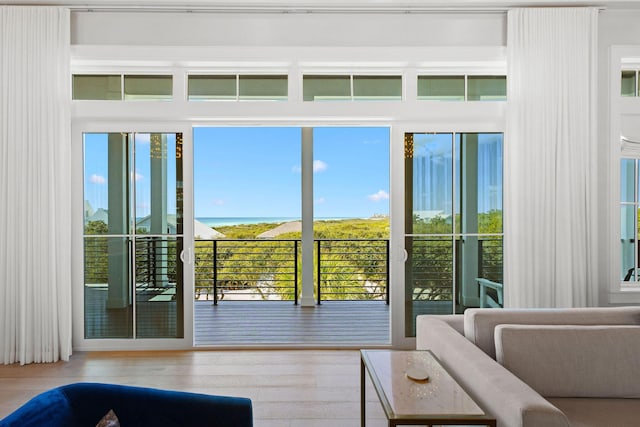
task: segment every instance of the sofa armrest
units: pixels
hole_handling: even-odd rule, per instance
[[[498,426],[546,427],[569,426],[569,422],[563,413],[531,388],[473,344],[446,322],[434,316],[418,316],[417,321],[417,350],[430,350],[435,354],[446,369],[479,405],[497,420]]]
[[[0,427],[30,427],[53,426],[71,426],[74,422],[74,417],[71,406],[63,392],[58,387],[39,394],[28,401],[6,417],[0,420]],[[98,417],[96,425],[99,419]]]
[[[416,325],[425,320],[423,319],[431,318],[443,321],[453,328],[456,331],[462,335],[464,335],[464,314],[451,314],[449,315],[420,315],[416,317]],[[425,345],[422,342],[422,337],[417,332],[416,337],[416,342],[418,349],[419,349]],[[417,325],[416,329],[418,329]]]

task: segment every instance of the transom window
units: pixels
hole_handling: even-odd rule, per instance
[[[96,75],[86,74],[73,74],[73,87],[72,100],[124,100],[130,101],[137,100],[160,100],[164,101],[173,99],[173,77],[170,75],[153,75],[107,74]]]
[[[402,101],[402,77],[389,75],[303,75],[303,101],[365,101],[369,100],[380,101]]]
[[[188,74],[187,79],[187,101],[287,101],[289,97],[288,75],[284,74]],[[302,76],[302,99],[307,102],[330,101],[403,101],[403,84],[401,75],[311,74]],[[73,74],[73,100],[173,100],[173,75],[91,74]],[[456,101],[506,101],[506,75],[418,75],[417,80],[417,100]],[[627,96],[637,96],[638,71],[622,71],[622,95]]]
[[[506,100],[506,76],[502,75],[420,75],[418,78],[418,91],[417,96],[419,100],[458,101],[502,101]]]
[[[635,97],[639,96],[638,81],[638,76],[639,72],[636,68],[636,70],[622,70],[621,75],[621,96],[630,97]]]
[[[188,101],[219,101],[223,100],[238,101],[248,100],[285,101],[288,99],[288,75],[246,75],[233,74],[229,75],[188,75]]]

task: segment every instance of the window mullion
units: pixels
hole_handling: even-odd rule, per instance
[[[633,267],[634,265],[633,280],[638,283],[638,207],[640,206],[640,202],[638,200],[638,165],[640,164],[640,160],[636,159],[635,163],[635,167],[633,169],[634,174],[633,181],[633,221],[634,225],[633,230],[634,235],[633,256]]]
[[[354,77],[352,73],[350,76],[350,99],[352,102],[355,98],[354,93]]]
[[[452,181],[451,195],[452,197],[452,233],[451,237],[452,249],[452,314],[456,314],[456,306],[457,286],[456,288],[457,272],[456,233],[460,232],[456,228],[456,218],[455,220],[457,206],[456,187],[457,179],[456,181],[457,171],[456,150],[456,134],[454,131],[451,136]],[[461,236],[461,243],[463,238],[462,236]]]

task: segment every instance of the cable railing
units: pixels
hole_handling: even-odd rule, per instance
[[[298,295],[299,249],[299,240],[228,240],[195,240],[195,299],[212,299],[216,305],[221,299],[260,300],[290,300],[297,302]]]
[[[195,240],[195,300],[211,300],[216,304],[222,300],[268,300],[290,301],[297,305],[301,291],[301,241],[297,239],[217,239],[219,240]],[[314,295],[319,305],[324,301],[357,300],[381,301],[389,304],[389,239],[315,239],[314,244]],[[183,273],[178,259],[179,243],[174,238],[166,239],[147,237],[136,240],[134,265],[129,264],[127,253],[132,250],[130,242],[126,239],[88,235],[85,239],[85,284],[108,284],[114,272],[107,264],[114,263],[119,264],[117,280],[122,279],[123,269],[135,272],[136,288],[163,289]],[[459,291],[463,258],[460,240],[421,238],[411,240],[408,256],[406,277],[411,281],[414,300],[453,300],[455,288]],[[474,276],[501,283],[503,252],[501,237],[487,237],[477,240],[478,271]]]
[[[316,241],[316,296],[318,305],[324,300],[384,300],[388,305],[389,301],[389,289],[387,285],[389,280],[389,241],[385,239],[379,240],[322,239]]]
[[[412,297],[414,301],[460,301],[460,293],[465,286],[472,286],[477,287],[476,278],[480,278],[502,284],[503,260],[503,240],[501,236],[484,236],[480,239],[472,240],[456,239],[452,241],[450,237],[436,238],[412,238],[408,244],[408,258],[406,274],[407,280],[410,280],[413,293]],[[477,269],[472,273],[463,274],[463,266],[473,265],[477,262]],[[494,290],[488,291],[497,300],[498,296],[494,294]],[[465,245],[470,246],[466,249],[462,249]]]
[[[246,300],[290,300],[296,305],[299,299],[301,270],[300,239],[254,240],[246,239],[240,240],[223,239],[219,240],[195,240],[195,299],[213,300],[215,305],[222,299]],[[337,300],[379,300],[388,303],[389,259],[389,239],[315,239],[315,298],[319,305],[322,301]]]

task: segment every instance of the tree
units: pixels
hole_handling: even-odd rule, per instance
[[[108,279],[108,243],[107,238],[98,236],[103,235],[108,233],[108,226],[103,220],[90,221],[85,225],[84,252],[85,261],[84,266],[84,279],[85,283],[97,284],[98,283],[107,283]]]

